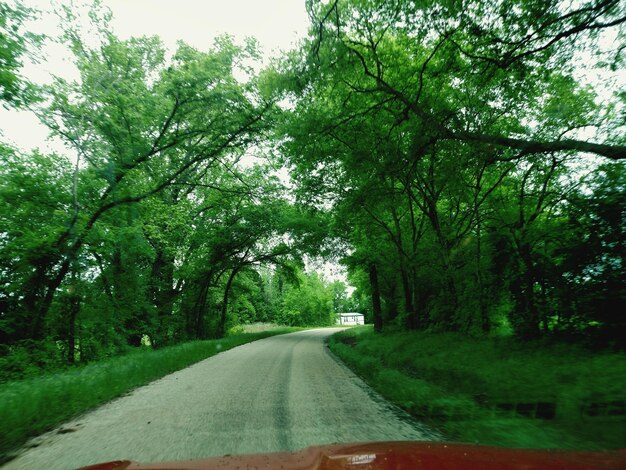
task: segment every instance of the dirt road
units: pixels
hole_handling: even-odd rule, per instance
[[[273,337],[247,344],[222,353],[142,387],[36,439],[31,445],[36,445],[5,465],[4,469],[68,469],[105,461],[127,459],[145,462],[190,459],[221,455],[294,450],[317,444],[379,440],[433,440],[436,434],[414,422],[379,397],[326,350],[323,340],[336,329],[317,329]]]

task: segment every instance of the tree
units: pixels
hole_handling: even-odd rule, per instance
[[[502,108],[512,110],[506,101],[529,97],[528,90],[536,90],[539,84],[570,69],[568,62],[577,45],[593,46],[599,31],[626,23],[626,10],[617,0],[591,1],[577,7],[561,8],[561,3],[555,0],[547,2],[515,2],[515,9],[510,3],[475,1],[470,9],[453,2],[442,5],[426,3],[415,8],[413,4],[402,2],[357,2],[334,0],[327,5],[309,0],[308,7],[317,30],[311,45],[313,58],[334,68],[347,63],[357,78],[348,81],[356,93],[372,94],[394,106],[398,120],[405,120],[412,114],[421,126],[431,128],[427,136],[464,143],[479,143],[498,148],[515,149],[524,154],[564,151],[589,152],[613,159],[626,159],[626,147],[619,142],[596,143],[562,138],[570,129],[562,126],[560,133],[533,136],[533,128],[502,129],[472,126],[468,119],[485,113],[474,109],[472,104],[479,103],[489,114]],[[487,92],[495,86],[500,94],[492,96],[494,106],[485,107],[483,103],[467,100],[464,107],[455,107],[456,102],[439,100],[428,92],[432,81],[436,83],[447,74],[448,88],[456,87],[453,79],[460,72],[464,81],[480,79],[482,88]],[[620,125],[618,120],[605,127],[608,134],[615,134]],[[321,58],[322,53],[331,50],[340,60]],[[510,117],[510,112],[500,114],[494,123],[505,121]],[[403,54],[411,55],[419,60],[403,60]],[[444,62],[448,73],[437,70]],[[535,101],[536,110],[541,109],[540,103]],[[397,73],[404,68],[409,74]],[[614,66],[620,57],[616,52]],[[564,122],[569,114],[564,112]],[[430,88],[437,93],[439,88]]]
[[[91,190],[85,199],[79,200],[75,190],[73,209],[64,230],[34,264],[38,267],[27,282],[31,287],[20,308],[33,314],[31,338],[42,338],[44,321],[55,294],[87,240],[94,227],[107,212],[124,205],[132,205],[158,194],[166,188],[201,175],[215,165],[246,148],[265,127],[264,118],[272,103],[253,101],[254,84],[239,84],[232,75],[235,60],[249,52],[236,46],[228,39],[220,39],[212,52],[202,54],[182,44],[170,65],[165,62],[164,52],[157,39],[133,39],[120,41],[108,33],[100,49],[88,50],[80,43],[73,43],[81,76],[81,83],[68,83],[60,79],[48,90],[50,106],[42,112],[42,120],[78,152],[77,168],[92,175]]]
[[[587,334],[599,341],[620,341],[626,329],[622,312],[626,296],[624,289],[624,237],[626,233],[624,210],[625,171],[622,163],[609,163],[602,166],[588,178],[587,184],[591,192],[580,189],[570,194],[565,212],[570,230],[562,239],[562,245],[557,248],[557,255],[560,281],[555,287],[558,317],[556,327],[563,330]]]
[[[333,233],[355,250],[347,257],[356,271],[370,272],[370,294],[380,293],[380,313],[387,307],[393,318],[399,306],[407,327],[489,331],[496,306],[489,307],[490,299],[503,305],[490,288],[498,284],[492,264],[497,258],[497,239],[511,228],[510,221],[494,220],[495,201],[504,194],[503,205],[520,200],[518,210],[525,213],[523,225],[538,223],[536,237],[551,230],[557,219],[549,214],[561,208],[569,189],[555,184],[573,171],[567,160],[575,153],[591,152],[613,159],[625,158],[618,117],[610,108],[619,102],[599,107],[592,90],[578,85],[567,62],[572,53],[585,48],[593,50],[598,32],[625,23],[624,8],[612,0],[562,8],[555,2],[516,2],[512,12],[510,3],[473,1],[470,8],[453,3],[362,2],[337,0],[327,3],[307,2],[313,22],[312,34],[299,53],[288,55],[278,67],[284,73],[279,85],[298,102],[285,124],[282,150],[291,163],[292,175],[305,204],[332,213],[339,229]],[[533,231],[527,226],[518,234],[511,261],[525,266],[516,272],[525,280],[499,287],[517,289],[517,305],[510,318],[518,323],[518,334],[534,336],[547,313],[547,271],[556,272],[547,258],[556,245],[531,247],[535,242],[520,242]],[[604,143],[593,143],[571,138],[578,128],[595,126]],[[528,190],[510,191],[514,184],[529,185]],[[542,289],[538,303],[533,290]]]
[[[332,301],[332,291],[319,276],[316,272],[309,274],[300,272],[298,276],[298,285],[287,287],[283,297],[280,319],[281,323],[294,326],[328,326],[335,323]]]
[[[63,216],[71,207],[69,168],[69,162],[57,156],[48,156],[35,152],[29,156],[5,145],[0,145],[0,178],[4,182],[0,189],[0,220],[2,228],[0,242],[0,294],[1,316],[0,337],[2,343],[8,343],[14,340],[27,338],[32,319],[27,313],[19,308],[35,291],[39,282],[43,282],[44,270],[51,258],[55,256],[55,241],[64,231]]]
[[[36,99],[35,87],[20,73],[23,57],[32,53],[30,48],[38,46],[41,42],[43,36],[23,31],[23,23],[34,14],[33,10],[25,7],[20,2],[13,6],[0,1],[0,101],[4,107],[19,107],[31,102]]]

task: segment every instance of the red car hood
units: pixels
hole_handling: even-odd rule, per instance
[[[336,470],[343,469],[362,470],[405,469],[410,470],[451,469],[467,470],[478,469],[518,470],[545,469],[626,469],[626,451],[590,452],[546,450],[509,449],[475,445],[425,442],[376,442],[367,443],[316,446],[292,453],[276,453],[218,457],[199,460],[145,464],[128,461],[116,461],[85,467],[79,470],[93,470],[194,469],[233,469]]]

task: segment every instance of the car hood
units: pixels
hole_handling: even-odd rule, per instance
[[[316,446],[292,453],[285,452],[236,456],[227,456],[197,460],[145,464],[126,460],[115,461],[84,467],[79,470],[108,470],[187,469],[191,470],[204,469],[242,469],[327,470],[366,470],[407,469],[418,470],[461,469],[465,470],[480,469],[516,470],[547,469],[626,469],[626,451],[591,452],[551,450],[510,449],[476,445],[426,442],[375,442],[350,444]]]

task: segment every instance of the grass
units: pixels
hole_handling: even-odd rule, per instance
[[[219,340],[195,341],[156,350],[144,350],[90,364],[76,369],[47,374],[35,378],[0,384],[0,463],[10,458],[9,454],[29,438],[40,434],[69,419],[138,387],[218,353],[246,343],[271,336],[300,330],[300,328],[266,328],[259,332],[236,334]]]
[[[623,353],[590,351],[572,344],[557,344],[541,341],[523,343],[511,338],[472,338],[458,334],[440,334],[421,332],[410,332],[374,334],[372,327],[357,327],[332,336],[329,341],[330,349],[381,394],[419,419],[439,429],[449,440],[507,447],[583,449],[596,450],[626,447],[626,429],[624,405],[626,398],[626,360]]]
[[[254,323],[246,324],[239,325],[230,329],[228,335],[243,333],[257,333],[274,330],[278,328],[291,328],[287,325],[278,325],[273,323],[259,322]]]

